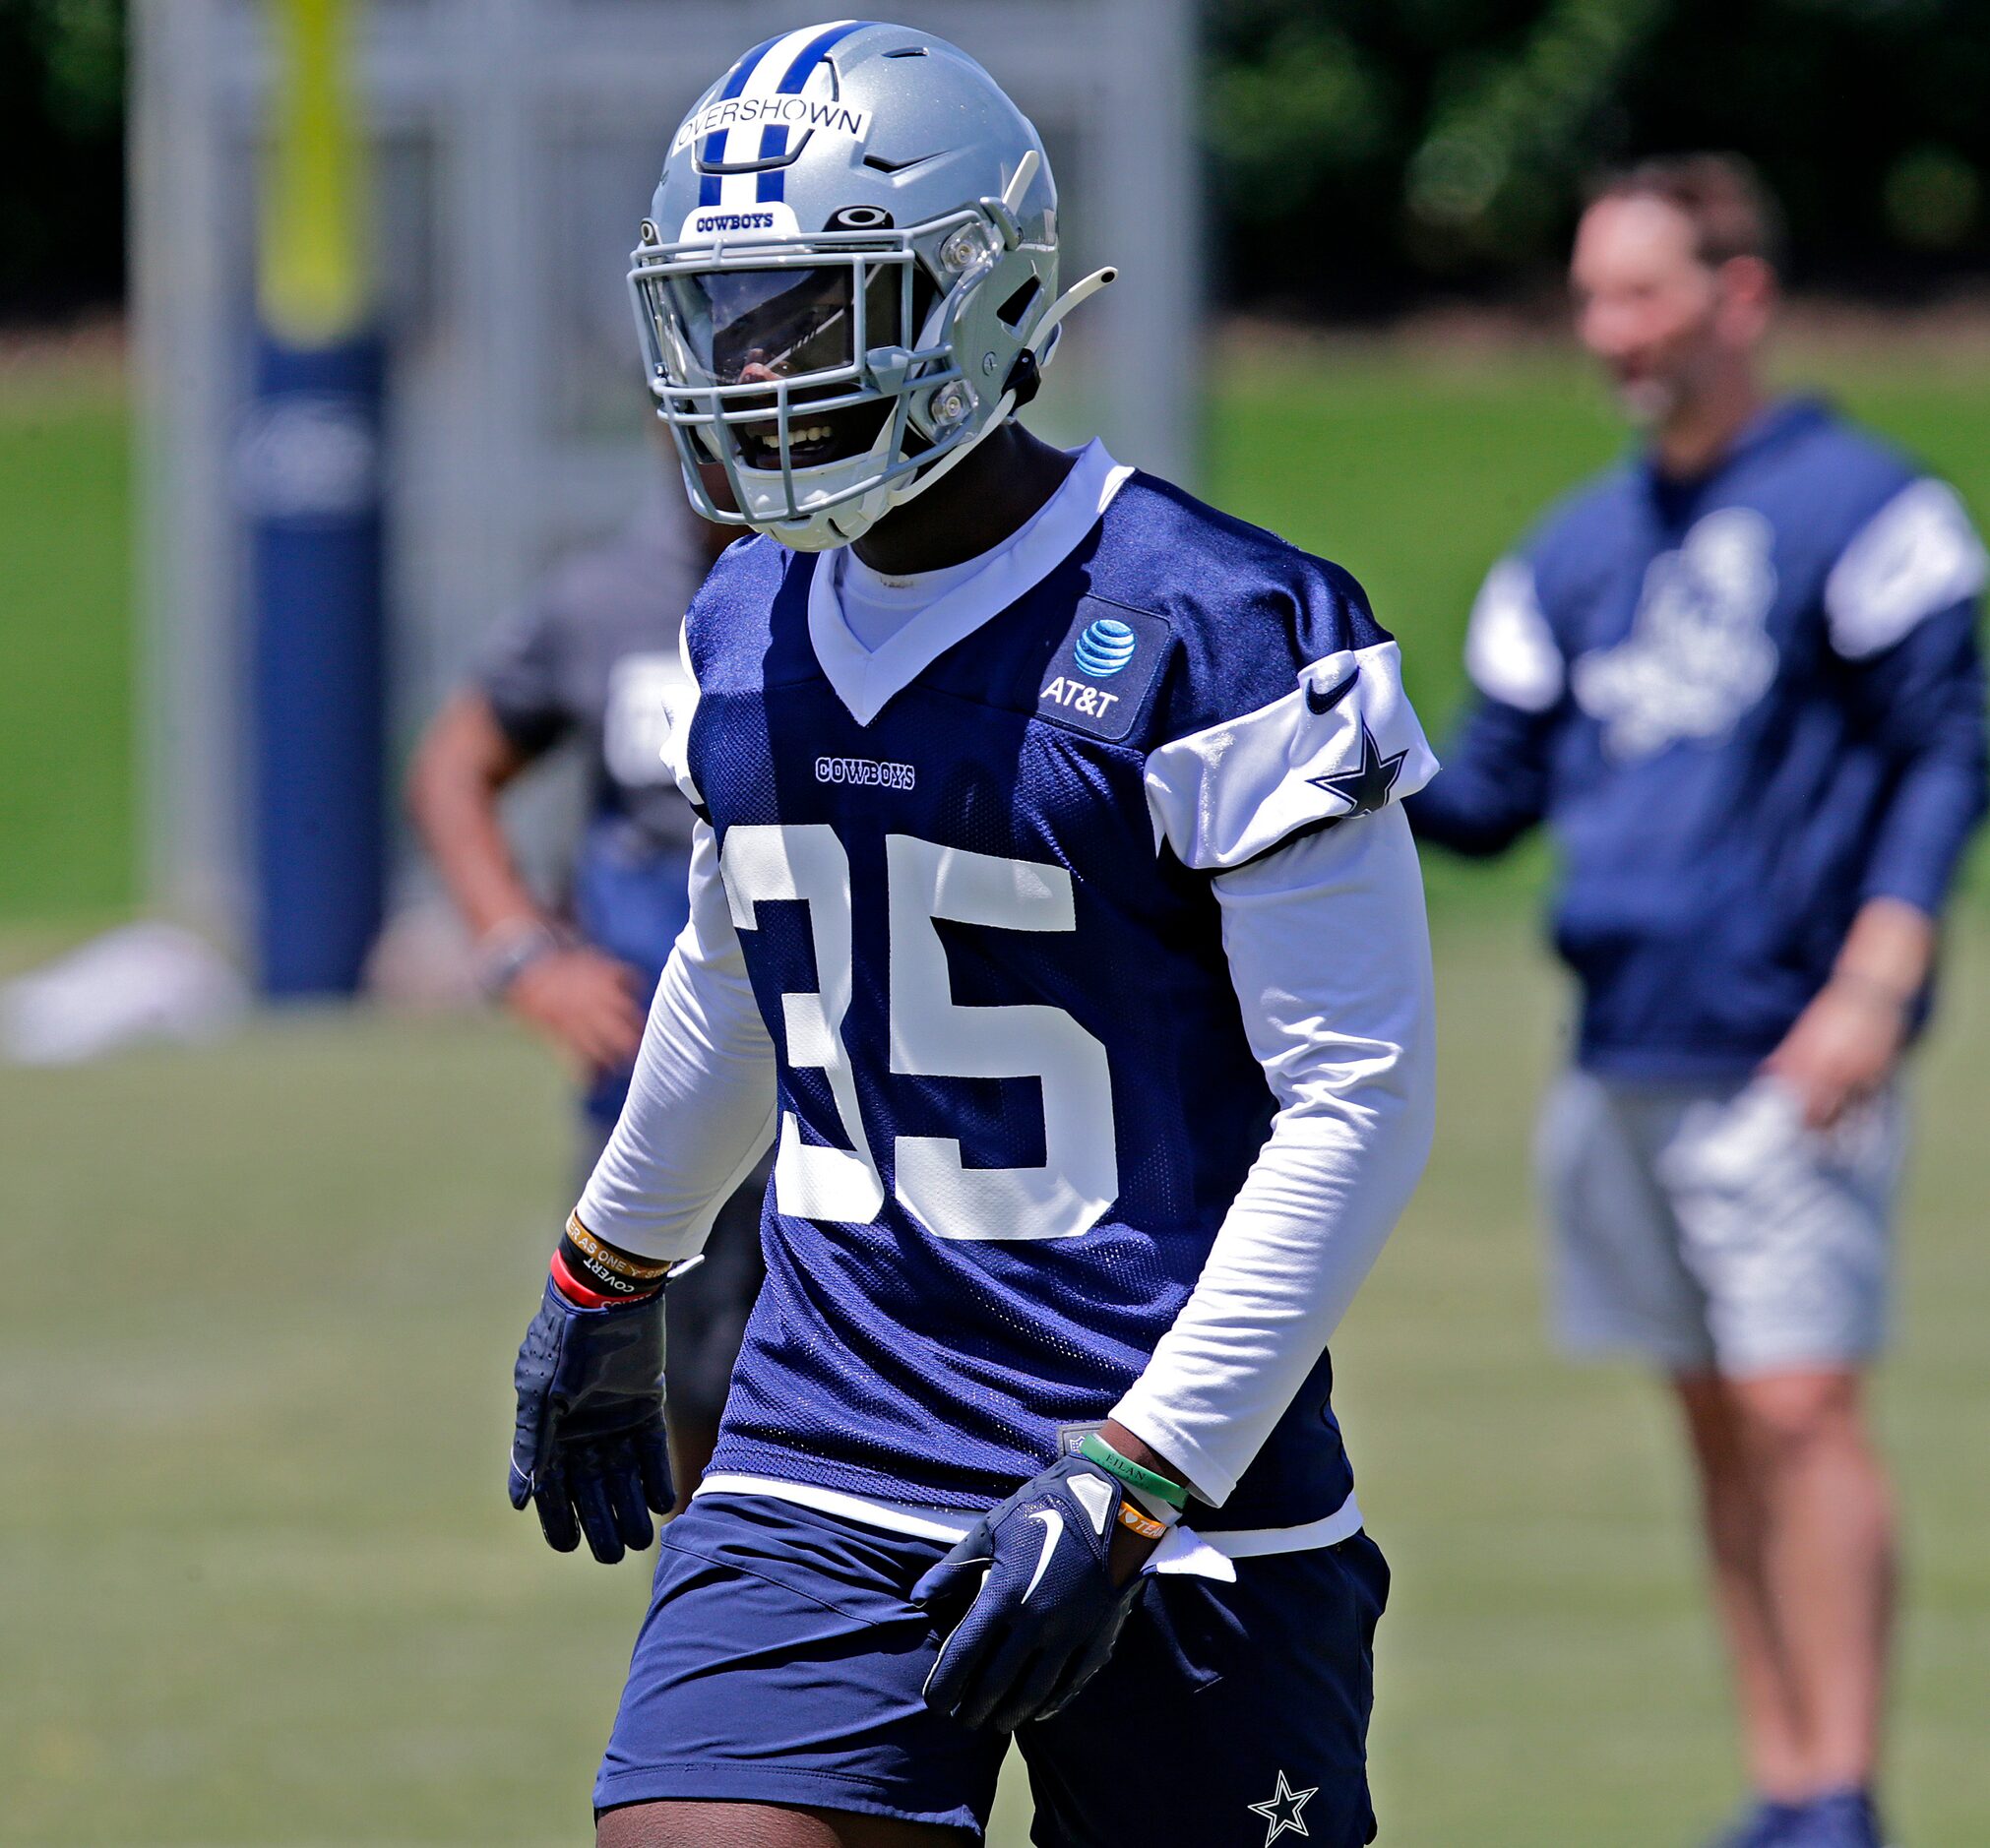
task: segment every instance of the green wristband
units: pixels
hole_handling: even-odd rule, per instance
[[[1126,1457],[1096,1433],[1088,1433],[1080,1443],[1080,1453],[1131,1487],[1152,1495],[1175,1509],[1185,1509],[1189,1499],[1187,1489],[1182,1485]]]

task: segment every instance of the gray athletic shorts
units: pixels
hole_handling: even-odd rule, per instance
[[[1552,1088],[1542,1112],[1535,1156],[1553,1240],[1555,1323],[1560,1339],[1577,1354],[1631,1351],[1668,1370],[1712,1370],[1734,1375],[1861,1364],[1882,1348],[1888,1317],[1892,1218],[1906,1128],[1899,1094],[1891,1089],[1853,1110],[1828,1134],[1810,1131],[1788,1089],[1767,1077],[1690,1085],[1632,1084],[1572,1069]]]

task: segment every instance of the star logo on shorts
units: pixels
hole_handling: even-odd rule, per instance
[[[1277,1774],[1276,1788],[1273,1797],[1262,1802],[1245,1806],[1249,1811],[1266,1817],[1268,1825],[1264,1848],[1269,1848],[1288,1831],[1304,1837],[1310,1834],[1300,1816],[1306,1804],[1317,1792],[1318,1786],[1294,1791],[1281,1768]]]
[[[1360,729],[1361,758],[1353,768],[1307,779],[1316,787],[1350,804],[1345,813],[1334,819],[1342,820],[1376,812],[1385,805],[1399,775],[1407,751],[1400,751],[1386,759],[1381,756],[1376,740],[1364,721]]]

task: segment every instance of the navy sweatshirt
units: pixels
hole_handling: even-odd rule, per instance
[[[1406,805],[1419,834],[1469,854],[1496,854],[1545,821],[1561,851],[1554,940],[1584,991],[1578,1059],[1597,1073],[1657,1081],[1743,1074],[1771,1052],[1826,979],[1858,906],[1886,894],[1937,915],[1986,799],[1984,678],[1975,630],[1986,556],[1956,494],[1816,401],[1795,400],[1765,410],[1704,477],[1670,480],[1646,460],[1616,468],[1571,497],[1490,574],[1471,615],[1465,660],[1477,694],[1432,783]]]

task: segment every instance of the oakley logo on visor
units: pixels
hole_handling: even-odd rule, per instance
[[[832,215],[824,228],[830,231],[887,229],[894,227],[894,216],[889,210],[876,206],[864,205],[841,208]]]

